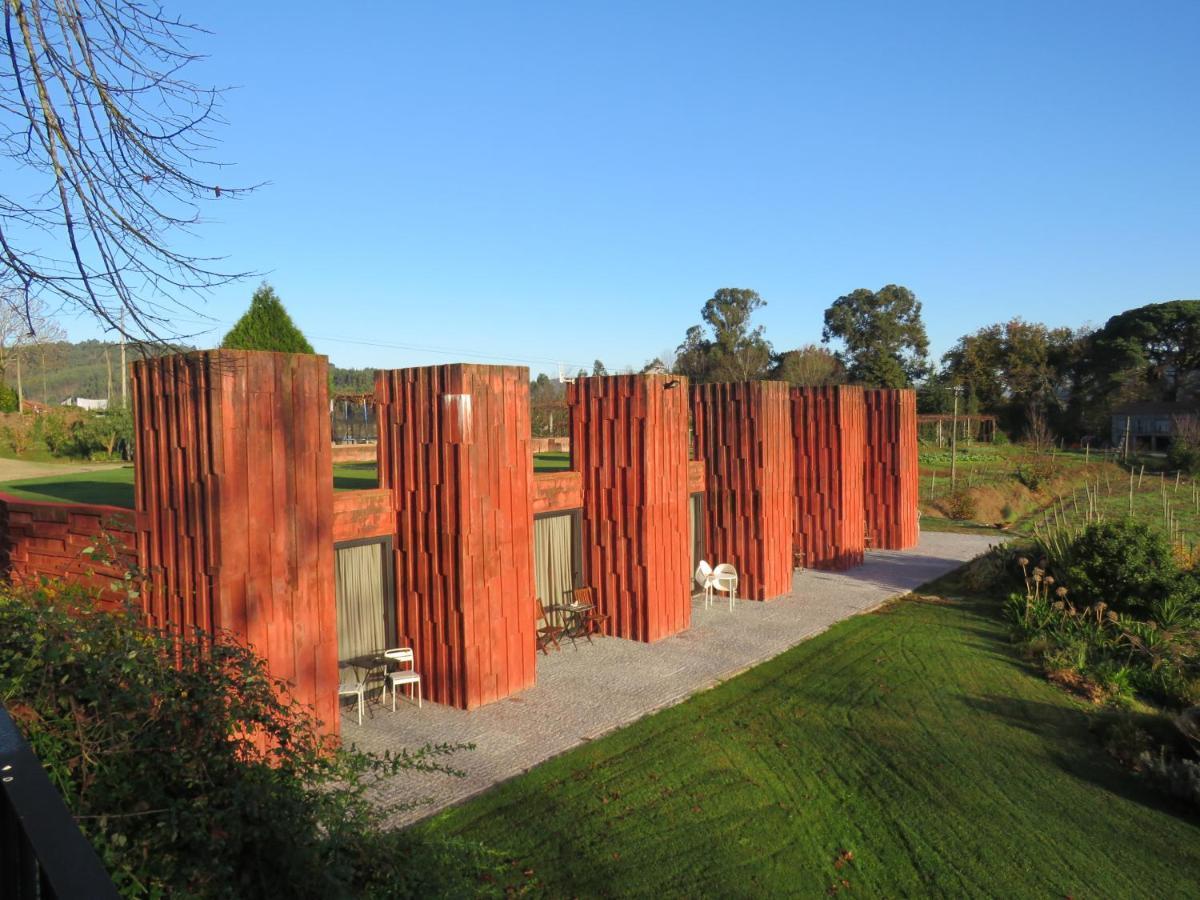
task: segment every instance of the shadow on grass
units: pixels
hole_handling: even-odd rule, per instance
[[[361,462],[339,464],[334,467],[333,478],[333,485],[335,490],[370,490],[378,487],[377,467],[375,462]]]
[[[112,506],[130,509],[134,508],[134,485],[108,481],[93,481],[78,479],[42,484],[14,484],[9,486],[8,493],[37,502],[55,502],[77,504],[95,504]]]
[[[963,698],[968,707],[978,713],[994,717],[1046,740],[1047,758],[1056,763],[1065,773],[1155,811],[1164,813],[1200,828],[1200,815],[1149,786],[1125,769],[1103,749],[1100,738],[1092,729],[1093,717],[1083,709],[1021,698],[993,695]]]

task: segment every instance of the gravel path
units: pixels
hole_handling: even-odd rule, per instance
[[[402,703],[396,713],[378,705],[360,727],[349,713],[343,715],[342,738],[366,750],[378,751],[442,742],[473,742],[477,749],[456,755],[451,762],[468,773],[461,779],[404,774],[379,786],[378,797],[385,802],[436,795],[435,802],[397,817],[393,824],[408,824],[483,791],[577,745],[671,705],[773,657],[847,617],[877,608],[883,603],[953,569],[999,541],[985,536],[926,532],[918,548],[905,552],[871,551],[865,565],[844,573],[806,571],[795,575],[792,594],[768,603],[740,601],[732,615],[720,601],[707,611],[699,599],[694,602],[691,629],[653,644],[604,638],[538,658],[538,683],[533,689],[470,712],[428,703],[421,709]]]

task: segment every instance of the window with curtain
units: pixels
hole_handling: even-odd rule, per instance
[[[544,607],[570,602],[570,592],[574,587],[574,518],[570,513],[534,519],[534,534],[535,579],[537,595]],[[561,624],[552,612],[550,618],[552,624]]]
[[[386,649],[390,646],[392,629],[388,612],[388,584],[384,574],[384,541],[367,544],[338,548],[335,553],[335,580],[337,619],[338,655],[340,662]]]

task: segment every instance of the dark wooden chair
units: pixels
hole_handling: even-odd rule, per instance
[[[602,634],[605,623],[609,620],[610,616],[598,611],[595,602],[593,589],[589,587],[582,587],[572,590],[572,599],[576,605],[589,607],[586,611],[580,614],[582,635],[590,642],[592,634]]]
[[[535,599],[537,614],[537,630],[536,635],[537,649],[548,655],[550,645],[556,650],[561,650],[559,639],[564,634],[564,628],[550,624],[539,597]]]

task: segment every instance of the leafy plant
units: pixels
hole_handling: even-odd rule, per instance
[[[977,511],[977,502],[975,497],[969,490],[959,489],[947,496],[942,502],[943,508],[949,518],[962,521],[973,519]]]
[[[1145,524],[1134,521],[1118,521],[1092,524],[1084,528],[1071,546],[1071,558],[1062,573],[1075,595],[1085,602],[1104,601],[1119,611],[1130,610],[1149,612],[1156,601],[1166,596],[1178,574],[1168,543],[1162,533]]]
[[[92,592],[78,585],[46,580],[0,589],[0,695],[120,887],[127,896],[236,897],[317,897],[473,894],[510,875],[502,858],[478,845],[414,839],[380,828],[386,810],[372,805],[366,794],[374,782],[404,770],[454,774],[442,759],[460,747],[441,745],[377,756],[339,747],[321,734],[309,711],[288,696],[285,684],[269,676],[261,659],[227,635],[190,634],[187,640],[149,628],[132,605],[121,613],[98,609]]]

